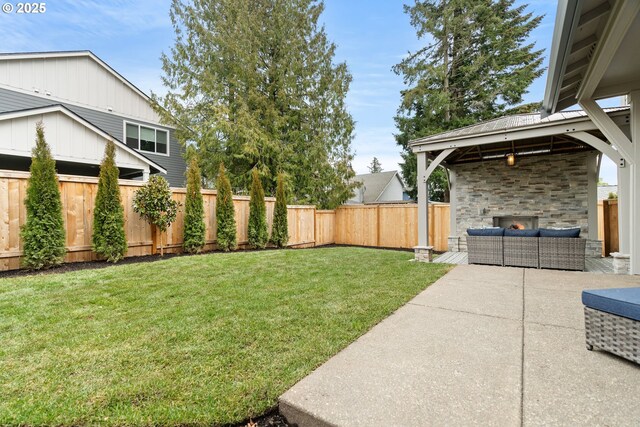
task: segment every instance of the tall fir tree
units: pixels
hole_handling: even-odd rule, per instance
[[[250,246],[254,248],[263,249],[266,245],[268,241],[268,228],[266,214],[265,198],[260,176],[256,168],[252,172],[252,183],[250,193],[250,208],[248,224],[248,241]]]
[[[408,146],[409,140],[434,134],[496,117],[504,113],[506,109],[523,101],[523,96],[533,80],[542,74],[542,50],[534,50],[534,44],[527,41],[532,30],[538,26],[542,18],[526,11],[527,5],[514,6],[514,0],[416,0],[414,5],[404,7],[419,38],[430,40],[426,46],[411,53],[392,69],[402,77],[407,88],[401,92],[402,100],[395,119],[398,130],[396,141],[402,148],[402,175],[416,197],[416,158]],[[429,183],[430,193],[441,194],[444,199],[448,190],[448,177],[446,171],[439,170]]]
[[[231,185],[226,173],[224,164],[220,162],[219,171],[216,183],[217,194],[216,199],[217,244],[219,249],[224,251],[235,250],[237,247],[237,239],[235,213],[233,202]]]
[[[204,218],[204,210],[203,197],[201,191],[201,181],[202,179],[196,156],[192,153],[187,172],[187,182],[185,206],[183,247],[186,252],[191,253],[200,253],[205,244],[205,234],[206,228]]]
[[[289,240],[288,229],[287,198],[285,183],[285,178],[283,173],[279,173],[277,179],[276,200],[275,204],[271,238],[271,242],[278,248],[285,248]]]
[[[246,189],[250,187],[252,169],[257,168],[264,182],[266,193],[274,194],[277,172],[283,171],[291,177],[292,198],[300,203],[312,203],[324,208],[335,207],[351,197],[355,184],[351,178],[356,174],[351,167],[354,121],[346,109],[345,100],[352,78],[345,63],[334,63],[336,45],[329,41],[324,27],[318,23],[325,5],[320,0],[173,0],[170,15],[176,35],[174,46],[169,54],[163,54],[163,81],[168,91],[164,97],[154,97],[160,114],[177,128],[176,137],[183,143],[193,141],[199,153],[204,177],[212,181],[217,174],[218,165],[224,162],[233,188]]]
[[[25,267],[33,269],[40,269],[52,267],[63,262],[66,250],[65,245],[65,231],[62,213],[62,203],[55,166],[55,161],[45,140],[44,127],[39,121],[36,125],[36,144],[32,151],[32,160],[25,201],[26,213],[26,222],[22,228],[21,233],[23,244],[23,256],[22,261]]]
[[[115,161],[115,145],[112,141],[108,141],[105,148],[105,153],[100,168],[98,187],[95,202],[92,241],[93,250],[100,256],[104,257],[110,262],[117,262],[123,258],[127,249],[127,244],[124,226],[124,211],[121,201],[121,195],[118,181],[119,171]]]
[[[379,173],[383,171],[382,165],[381,164],[377,158],[378,157],[374,157],[371,163],[368,167],[370,173]]]

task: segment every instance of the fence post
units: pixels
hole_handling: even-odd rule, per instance
[[[381,225],[380,216],[380,204],[376,205],[376,218],[377,222],[376,233],[376,247],[380,247],[380,223]]]

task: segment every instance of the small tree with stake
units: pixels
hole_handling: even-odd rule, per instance
[[[235,250],[237,247],[236,224],[235,219],[235,213],[232,196],[232,192],[230,182],[226,174],[224,164],[221,163],[219,169],[216,185],[217,190],[216,205],[217,237],[217,241],[218,247],[224,251]]]
[[[55,161],[45,140],[43,124],[39,121],[36,125],[36,144],[32,152],[32,162],[30,168],[30,175],[27,186],[27,194],[24,202],[26,209],[26,222],[21,231],[21,235],[23,242],[23,263],[27,268],[38,269],[47,268],[62,263],[66,251],[65,244],[65,233],[60,192],[55,167]]]
[[[171,198],[171,192],[168,182],[162,177],[158,175],[154,175],[150,177],[149,182],[142,187],[135,193],[133,201],[133,209],[137,213],[150,224],[160,230],[161,234],[160,244],[161,250],[161,256],[163,256],[163,234],[171,224],[175,221],[180,203]]]
[[[195,154],[190,161],[187,173],[187,183],[185,209],[184,224],[184,241],[183,246],[185,251],[189,253],[199,253],[202,249],[205,243],[205,229],[203,199],[201,191],[201,174]]]
[[[124,225],[124,212],[121,202],[120,188],[118,183],[119,171],[115,162],[115,144],[109,140],[106,145],[104,158],[100,166],[100,172],[95,203],[92,242],[94,251],[99,255],[106,257],[107,261],[115,263],[124,257],[127,247]]]
[[[264,196],[264,192],[258,171],[254,168],[252,172],[252,184],[250,192],[250,209],[248,227],[248,240],[251,247],[255,248],[262,249],[266,246],[268,239],[268,231],[266,215],[266,209]]]
[[[281,172],[277,178],[276,201],[274,211],[274,215],[271,239],[271,241],[277,248],[285,248],[289,239],[288,230],[287,205],[287,199],[284,180],[284,176]]]

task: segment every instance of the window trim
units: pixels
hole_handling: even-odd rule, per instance
[[[161,156],[170,157],[170,132],[168,129],[155,126],[139,122],[135,122],[123,120],[123,143],[128,146],[127,141],[127,125],[138,126],[138,148],[128,147],[140,153]],[[154,148],[156,148],[155,144],[157,144],[157,131],[161,131],[167,133],[167,153],[162,153],[155,151],[152,152],[150,151],[140,149],[141,131],[140,127],[145,127],[149,129],[153,129],[154,131],[156,141],[154,141]]]

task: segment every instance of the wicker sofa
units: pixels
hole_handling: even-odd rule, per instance
[[[487,228],[485,229],[468,229],[467,243],[468,259],[469,264],[479,264],[552,269],[575,270],[583,271],[585,267],[585,260],[586,240],[579,237],[580,230],[577,228],[560,230],[550,229],[514,230],[499,228]]]
[[[640,364],[640,288],[627,288],[588,290],[582,292],[582,301],[584,305],[586,342],[587,349],[592,350],[596,348],[612,353],[636,363]]]

